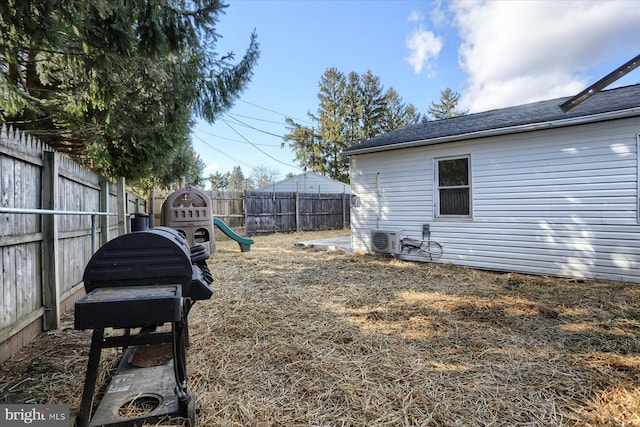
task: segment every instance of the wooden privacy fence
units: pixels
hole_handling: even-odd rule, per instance
[[[308,231],[346,228],[350,227],[350,198],[346,193],[336,194],[304,193],[292,192],[245,192],[245,227],[247,235],[253,235],[262,233]]]
[[[126,191],[123,178],[115,184],[107,182],[89,170],[54,151],[45,144],[21,132],[2,126],[0,130],[0,175],[2,182],[0,201],[0,360],[4,360],[42,331],[59,327],[60,314],[73,307],[73,303],[83,292],[81,281],[85,266],[94,249],[114,237],[127,231],[129,212],[146,212],[146,201]]]
[[[212,212],[214,216],[226,223],[229,227],[236,228],[244,226],[245,220],[244,191],[213,191],[209,193],[212,203]]]

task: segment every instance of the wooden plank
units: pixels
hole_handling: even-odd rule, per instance
[[[15,253],[15,247],[10,247],[2,248],[2,260],[3,306],[3,326],[9,326],[18,320],[17,315],[17,299]]]
[[[41,308],[33,311],[23,318],[7,327],[0,329],[0,343],[5,341],[16,334],[35,321],[44,314],[44,310],[45,309]]]
[[[12,158],[21,160],[37,166],[42,166],[43,162],[40,158],[24,152],[15,148],[6,145],[0,144],[0,154],[4,157]]]
[[[110,205],[109,204],[110,197],[109,196],[109,183],[107,180],[101,179],[100,183],[99,204],[99,210],[105,212],[109,212]],[[100,236],[99,245],[103,245],[110,240],[110,233],[109,226],[110,216],[101,216],[99,220],[100,222]]]
[[[127,224],[127,220],[126,216],[127,212],[127,194],[125,186],[125,179],[120,177],[117,181],[116,186],[117,196],[116,211],[118,215],[117,217],[118,227],[118,235],[126,234],[128,229]]]
[[[563,112],[567,112],[614,82],[639,66],[640,66],[640,54],[627,62],[588,87],[576,95],[559,105]]]
[[[2,172],[2,185],[0,197],[0,205],[3,207],[15,207],[14,196],[15,161],[10,158],[2,157],[0,160],[0,168]],[[13,222],[14,220],[12,214],[1,214],[2,222],[2,226],[0,226],[0,232],[3,235],[16,235]]]
[[[43,215],[42,221],[43,237],[43,287],[42,291],[43,297],[43,304],[45,308],[44,325],[45,330],[57,329],[60,324],[59,301],[60,290],[59,271],[59,248],[57,220],[55,215]],[[57,201],[59,194],[58,187],[59,183],[58,176],[58,153],[52,152],[44,152],[44,157],[42,205],[44,209],[58,209]]]

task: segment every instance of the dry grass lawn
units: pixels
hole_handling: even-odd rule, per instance
[[[297,247],[296,242],[348,233],[346,231],[259,236],[249,252],[241,253],[233,241],[218,242],[218,253],[209,261],[215,280],[213,298],[195,304],[190,316],[189,387],[196,394],[201,411],[196,422],[201,426],[640,426],[640,284],[574,280],[480,271],[448,265],[404,262],[393,259]],[[0,373],[0,402],[28,401],[70,404],[73,411],[79,406],[90,334],[68,328],[47,334],[3,364]],[[103,371],[106,378],[116,351],[107,352]]]

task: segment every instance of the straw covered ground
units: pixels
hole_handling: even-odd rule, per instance
[[[439,264],[405,262],[387,258],[298,247],[295,242],[347,234],[342,231],[257,236],[250,252],[241,253],[235,241],[218,242],[218,252],[209,262],[216,281],[212,300],[197,302],[190,313],[191,345],[188,351],[189,387],[197,396],[199,426],[640,426],[640,284],[562,279],[482,271]],[[0,402],[27,401],[69,404],[74,411],[79,405],[90,335],[68,328],[46,334],[4,364],[0,372]],[[115,349],[102,364],[105,378],[116,357]]]

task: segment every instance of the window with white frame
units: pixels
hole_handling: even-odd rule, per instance
[[[460,217],[471,218],[471,188],[470,155],[465,156],[451,157],[435,159],[435,213],[436,217]]]

